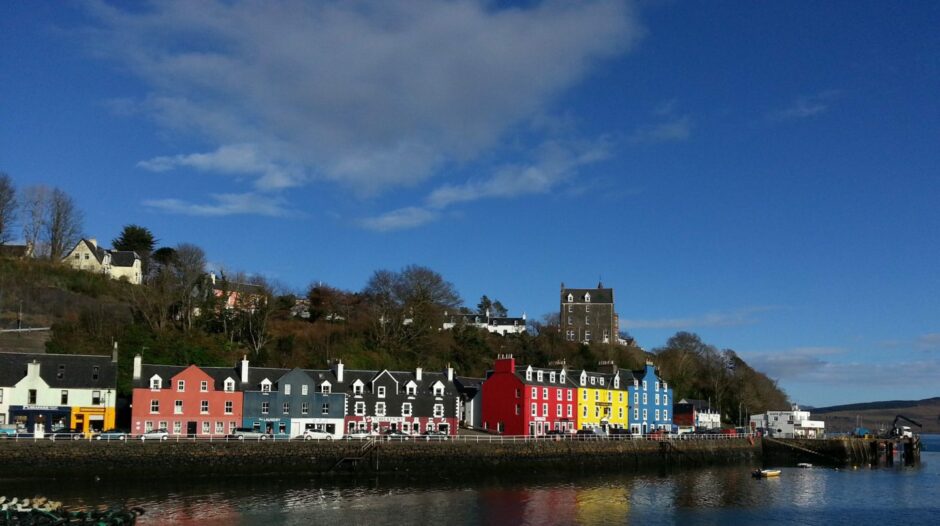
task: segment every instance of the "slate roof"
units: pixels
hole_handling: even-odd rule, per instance
[[[119,267],[132,267],[136,261],[141,259],[135,251],[111,251],[111,265]]]
[[[560,374],[563,369],[532,367],[532,380],[526,380],[525,374],[528,366],[517,366],[515,372],[516,375],[524,384],[532,386],[559,387],[572,388],[577,386],[577,381],[573,379],[571,370],[565,370],[565,383],[560,383]],[[550,372],[556,372],[556,382],[550,382]],[[538,371],[543,371],[543,381],[538,381]],[[574,377],[581,373],[579,371]]]
[[[524,326],[526,325],[526,319],[519,317],[491,317],[489,324],[492,325],[496,325],[511,326],[515,325]]]
[[[586,294],[590,293],[591,303],[603,304],[605,303],[610,304],[614,303],[613,296],[613,288],[602,288],[599,282],[599,287],[591,289],[562,288],[560,297],[562,303],[568,303],[567,297],[570,294],[574,296],[574,302],[582,303]]]
[[[145,388],[149,387],[149,379],[156,374],[162,378],[165,388],[170,379],[189,367],[190,366],[143,364],[141,370],[141,377],[133,382],[133,388]],[[224,390],[224,382],[226,378],[230,377],[236,381],[236,389],[240,391],[245,390],[245,386],[240,385],[240,371],[238,366],[234,367],[198,367],[213,379],[214,389],[220,391]]]
[[[109,356],[22,353],[0,353],[0,386],[12,387],[26,376],[28,364],[36,360],[40,365],[40,377],[52,388],[60,388],[114,389],[116,385],[117,367]],[[96,381],[93,376],[93,367],[98,367],[98,377]]]
[[[23,258],[28,257],[30,251],[28,245],[0,245],[0,257],[11,258]]]

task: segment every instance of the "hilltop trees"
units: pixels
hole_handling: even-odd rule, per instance
[[[9,176],[5,173],[0,172],[0,246],[13,239],[12,228],[16,213],[17,206],[16,193],[15,189]]]
[[[116,238],[112,240],[112,245],[115,250],[126,251],[134,251],[141,257],[142,276],[149,276],[150,258],[155,246],[157,240],[149,229],[135,224],[130,224],[124,226],[120,235]]]
[[[52,261],[57,262],[81,239],[82,231],[83,215],[69,195],[60,189],[40,186],[26,188],[23,194],[22,206],[24,237],[27,243],[35,247],[38,254],[46,255]]]

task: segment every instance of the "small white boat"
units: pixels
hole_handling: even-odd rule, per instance
[[[752,474],[755,478],[762,478],[779,477],[782,472],[778,469],[759,469],[753,471]]]
[[[803,462],[797,464],[797,467],[802,468],[812,468],[814,464]]]

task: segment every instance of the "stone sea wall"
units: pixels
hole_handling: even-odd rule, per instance
[[[3,477],[73,478],[82,477],[93,479],[206,477],[210,476],[282,474],[315,475],[351,473],[407,473],[420,475],[431,470],[451,476],[500,473],[591,472],[602,470],[627,470],[661,466],[677,467],[706,465],[718,463],[757,463],[761,457],[760,441],[753,444],[744,439],[724,440],[622,440],[614,441],[542,440],[495,442],[452,441],[434,442],[415,441],[393,442],[378,441],[370,448],[360,441],[224,442],[185,441],[149,442],[130,441],[126,443],[28,441],[24,442],[0,441]]]

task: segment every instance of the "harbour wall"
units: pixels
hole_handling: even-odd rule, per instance
[[[627,471],[663,467],[689,467],[728,463],[757,464],[761,458],[761,444],[743,439],[720,440],[588,440],[524,440],[500,442],[445,441],[363,442],[359,441],[225,442],[188,441],[108,443],[81,441],[72,442],[32,441],[22,442],[0,441],[3,476],[11,478],[85,478],[95,480],[229,476],[253,476],[269,474],[328,475],[351,473],[387,473],[456,476],[476,474],[529,474],[571,472]]]

